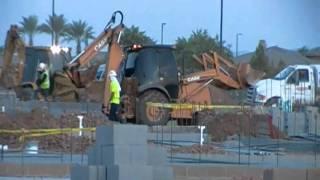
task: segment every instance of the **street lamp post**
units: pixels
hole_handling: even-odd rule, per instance
[[[221,0],[220,5],[221,5],[220,14],[221,12],[220,17],[220,53],[223,53],[223,0]]]
[[[55,37],[54,33],[53,29],[54,29],[55,13],[55,0],[52,0],[52,23],[51,21],[52,25],[52,46],[56,45],[55,44],[54,35]]]
[[[163,31],[164,27],[166,24],[167,23],[161,23],[161,44],[163,44]]]
[[[238,48],[239,36],[243,35],[241,34],[243,33],[237,33],[236,36],[236,57],[238,57]]]

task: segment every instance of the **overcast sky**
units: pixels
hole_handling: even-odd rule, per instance
[[[82,19],[88,22],[94,29],[96,35],[100,33],[109,19],[113,11],[118,10],[122,10],[125,16],[124,23],[128,26],[134,25],[138,26],[152,38],[160,43],[161,25],[162,21],[166,23],[164,30],[164,42],[167,44],[173,44],[178,37],[188,37],[192,31],[200,28],[207,29],[210,35],[214,36],[219,33],[220,21],[220,0],[112,0],[55,0],[56,6],[55,10],[57,14],[64,14],[69,21]],[[239,51],[253,51],[260,39],[265,39],[269,47],[275,45],[285,48],[294,49],[304,46],[313,47],[320,46],[320,0],[224,0],[224,13],[223,38],[227,43],[232,45],[232,49],[234,52],[235,46],[236,33],[240,32],[244,35],[240,37],[239,46]],[[42,24],[52,11],[52,0],[0,0],[0,45],[3,45],[6,32],[11,24],[20,22],[22,16],[37,15]],[[47,35],[35,36],[35,45],[50,45],[52,39]]]

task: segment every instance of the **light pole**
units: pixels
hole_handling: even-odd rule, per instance
[[[55,36],[53,29],[54,29],[55,14],[55,0],[52,0],[52,23],[51,21],[52,25],[52,46],[56,45],[55,44],[54,36]]]
[[[166,24],[167,23],[161,23],[161,44],[163,44],[163,31],[164,27]]]
[[[221,7],[220,12],[221,13],[220,16],[220,53],[223,53],[223,0],[221,0],[220,5],[221,3]]]
[[[239,36],[243,35],[241,34],[243,33],[237,33],[236,36],[236,57],[238,57],[238,48]]]

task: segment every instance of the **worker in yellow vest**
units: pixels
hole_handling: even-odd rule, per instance
[[[117,115],[120,104],[120,93],[121,89],[120,85],[118,81],[116,72],[113,70],[111,70],[108,75],[108,76],[110,79],[110,83],[109,90],[110,94],[109,105],[108,107],[110,107],[109,116],[109,120],[114,121],[118,121]]]
[[[36,97],[37,97],[39,93],[44,97],[45,101],[49,100],[47,99],[49,95],[50,83],[50,78],[49,71],[46,64],[44,63],[40,63],[38,66],[37,70],[38,72],[38,78],[36,82],[36,83],[38,86],[38,88],[35,93],[36,93]]]

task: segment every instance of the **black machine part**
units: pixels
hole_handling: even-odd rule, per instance
[[[156,45],[154,46],[145,46],[137,50],[128,51],[124,71],[124,77],[135,77],[137,81],[138,90],[138,94],[144,92],[145,90],[154,88],[164,92],[168,97],[170,99],[175,99],[178,97],[179,89],[179,85],[177,65],[173,54],[173,50],[172,46],[160,45]]]

